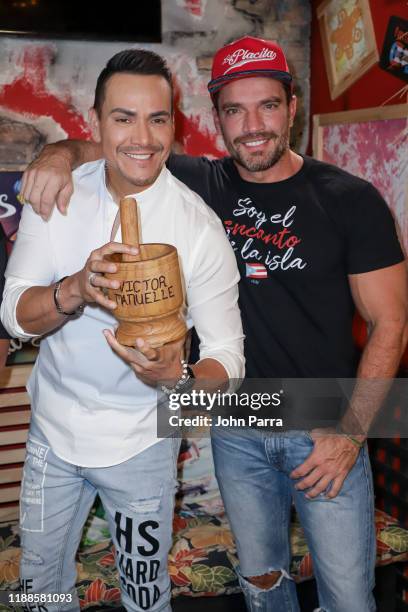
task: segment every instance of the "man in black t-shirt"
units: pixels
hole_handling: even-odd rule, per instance
[[[231,157],[215,161],[174,155],[168,163],[172,172],[205,199],[222,218],[241,270],[240,299],[246,342],[247,376],[257,378],[339,378],[359,376],[352,399],[341,424],[344,435],[328,430],[274,434],[245,428],[234,433],[214,431],[213,446],[216,473],[237,544],[240,563],[239,578],[250,610],[299,611],[294,584],[289,575],[290,553],[288,526],[292,499],[295,504],[311,550],[321,609],[330,612],[368,612],[376,609],[373,596],[375,553],[372,482],[364,436],[354,429],[356,421],[363,432],[368,430],[387,387],[386,381],[395,375],[407,336],[407,290],[405,266],[391,214],[378,192],[368,183],[334,167],[297,154],[289,149],[289,134],[296,111],[296,99],[292,91],[292,81],[282,49],[270,41],[246,37],[224,47],[216,54],[209,89],[214,105],[214,120],[224,139]],[[62,211],[68,203],[71,188],[70,167],[101,156],[97,146],[92,143],[67,142],[49,146],[25,175],[21,194],[45,217],[55,201]],[[359,362],[353,345],[351,325],[356,306],[371,328],[370,338]],[[364,391],[364,380],[385,379],[368,403]]]

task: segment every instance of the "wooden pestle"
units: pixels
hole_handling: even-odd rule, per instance
[[[137,201],[131,197],[126,197],[120,200],[120,217],[121,223],[122,243],[137,247],[139,250],[139,254],[135,255],[123,253],[122,258],[122,262],[132,262],[141,261],[142,259],[140,248],[139,232],[137,210]]]

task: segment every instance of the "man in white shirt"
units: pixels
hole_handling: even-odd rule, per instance
[[[90,118],[94,138],[101,143],[105,161],[91,162],[76,170],[70,208],[66,217],[56,210],[46,223],[26,205],[8,267],[1,316],[7,331],[17,337],[45,336],[28,386],[33,407],[21,495],[22,585],[27,592],[65,595],[59,602],[47,600],[40,610],[79,610],[75,587],[75,555],[84,523],[97,492],[105,507],[115,547],[123,601],[128,610],[170,611],[170,585],[167,570],[167,554],[170,546],[178,441],[171,437],[160,441],[156,432],[156,390],[145,381],[172,380],[176,385],[186,374],[181,340],[155,350],[138,340],[139,352],[119,346],[110,330],[116,323],[112,313],[116,306],[104,293],[105,287],[117,288],[117,281],[108,280],[103,274],[116,268],[103,257],[111,253],[133,253],[134,249],[120,243],[120,235],[110,238],[121,197],[135,194],[140,210],[143,242],[165,242],[177,247],[186,289],[187,322],[195,327],[201,340],[199,363],[187,369],[190,377],[224,380],[243,376],[243,335],[237,302],[239,277],[235,258],[217,215],[199,197],[171,175],[165,166],[173,140],[172,90],[170,74],[162,58],[149,51],[130,50],[115,54],[99,76]]]
[[[4,282],[4,273],[6,265],[7,258],[6,247],[6,237],[2,227],[0,223],[0,296],[3,292]],[[5,329],[0,322],[0,372],[4,366],[5,366],[8,354],[9,344],[9,337]]]

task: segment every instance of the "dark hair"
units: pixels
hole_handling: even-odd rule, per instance
[[[285,92],[286,101],[288,106],[289,106],[291,100],[294,94],[294,89],[293,82],[291,82],[279,81],[281,82]],[[219,90],[215,92],[212,96],[212,101],[217,113],[219,112],[218,103],[218,101],[220,93],[220,88]]]
[[[110,77],[117,73],[126,73],[138,75],[155,75],[163,77],[169,84],[171,92],[171,103],[173,106],[173,92],[172,75],[164,59],[154,52],[142,49],[128,49],[115,54],[107,63],[105,67],[99,75],[96,86],[94,102],[93,106],[99,117],[104,100],[106,84]]]

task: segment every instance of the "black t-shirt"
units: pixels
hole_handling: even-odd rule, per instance
[[[354,307],[347,275],[368,272],[401,262],[404,258],[396,233],[394,220],[383,198],[371,184],[333,166],[305,157],[301,170],[289,179],[266,184],[243,181],[230,157],[212,161],[205,158],[193,158],[185,156],[171,156],[168,169],[202,197],[221,218],[235,252],[241,276],[240,287],[240,304],[245,336],[246,373],[248,377],[352,377],[356,372],[357,356],[352,337],[352,322]]]
[[[7,261],[6,246],[6,237],[3,229],[0,223],[0,303],[2,298],[4,287],[4,274],[6,266]],[[7,339],[10,337],[6,331],[0,321],[0,339]]]

